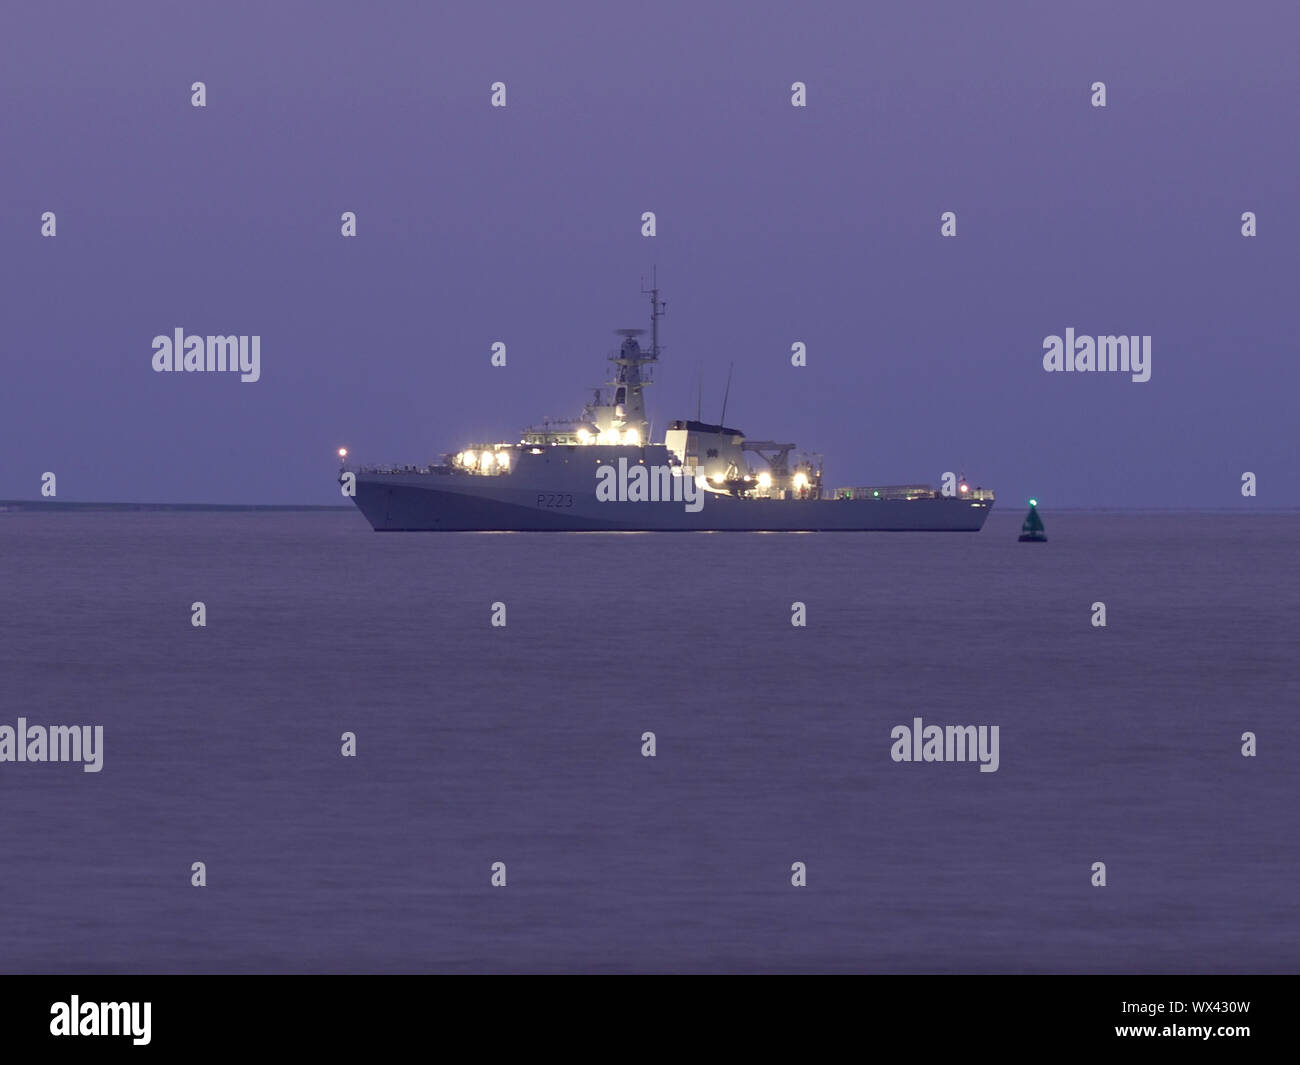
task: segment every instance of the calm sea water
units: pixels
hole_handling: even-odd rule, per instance
[[[96,775],[69,764],[0,764],[0,969],[11,972],[407,972],[440,971],[1293,972],[1300,968],[1300,836],[1298,821],[1300,516],[1046,514],[1048,545],[1018,545],[1019,511],[995,512],[982,534],[373,534],[358,513],[0,514],[4,580],[0,614],[1,724],[103,724],[104,769]],[[892,762],[889,730],[918,716],[928,723],[1000,726],[1000,768]],[[358,757],[340,757],[342,732],[357,733]],[[1259,756],[1241,757],[1242,732],[1257,733]],[[207,628],[190,626],[191,602],[206,603]],[[791,627],[791,602],[807,604],[807,628]],[[192,862],[206,862],[208,887],[190,886]],[[806,862],[808,887],[791,887],[792,862]],[[640,756],[644,731],[657,733],[658,757]],[[507,888],[489,886],[495,861],[507,863]],[[1090,886],[1093,862],[1107,863],[1107,887]],[[1093,602],[1106,603],[1108,627],[1090,625]],[[507,606],[506,628],[489,626],[495,601]]]

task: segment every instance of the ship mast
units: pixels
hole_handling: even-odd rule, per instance
[[[645,333],[644,329],[621,329],[614,331],[623,338],[618,352],[608,357],[617,366],[612,380],[607,382],[610,390],[608,400],[598,392],[596,398],[584,410],[582,419],[596,428],[596,443],[648,445],[650,424],[646,418],[643,390],[652,380],[650,368],[657,363],[661,349],[658,337],[658,323],[666,303],[660,299],[656,281],[651,288],[641,290],[651,297],[651,348],[643,351],[636,338]]]
[[[651,313],[651,356],[654,360],[658,360],[661,350],[658,337],[659,318],[663,317],[666,301],[659,300],[659,291],[657,287],[657,265],[652,271],[652,287],[648,289],[642,287],[642,293],[650,295]]]

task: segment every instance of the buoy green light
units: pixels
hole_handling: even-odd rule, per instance
[[[1036,507],[1038,501],[1034,498],[1030,498],[1028,502],[1031,507]]]

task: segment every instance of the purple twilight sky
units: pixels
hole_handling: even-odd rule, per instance
[[[825,455],[828,485],[929,481],[957,469],[1016,507],[1031,492],[1050,505],[1287,506],[1297,499],[1295,428],[1300,68],[1300,14],[1292,3],[695,3],[165,3],[9,5],[0,25],[0,266],[4,331],[0,498],[38,498],[42,472],[57,473],[59,500],[339,503],[333,450],[346,444],[360,460],[423,462],[477,439],[508,439],[543,415],[574,414],[604,374],[616,327],[645,325],[641,280],[656,263],[667,307],[661,377],[649,396],[656,425],[695,414],[697,374],[703,361],[705,419],[717,419],[729,363],[736,362],[727,421],[755,437],[791,440]],[[1151,335],[1152,379],[1043,372],[1042,339],[1065,331]],[[261,377],[153,373],[151,339],[176,330],[261,336]],[[1259,475],[1259,498],[1241,499],[1241,472]],[[341,212],[357,212],[358,237],[340,236]],[[658,236],[640,236],[641,212],[657,212]],[[495,340],[508,344],[508,367],[488,365]],[[807,83],[808,107],[791,107],[791,82]],[[506,82],[508,107],[490,107],[492,82]],[[957,237],[940,237],[942,212],[957,212]],[[792,342],[808,344],[807,368],[790,366]],[[1090,106],[1092,82],[1106,82],[1107,107]],[[1244,211],[1257,213],[1259,236],[1241,236]],[[192,82],[206,83],[207,107],[191,107]],[[57,236],[40,235],[44,211],[56,213]]]

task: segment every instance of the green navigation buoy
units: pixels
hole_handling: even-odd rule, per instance
[[[1031,498],[1029,501],[1030,509],[1022,525],[1022,529],[1019,538],[1019,542],[1047,542],[1044,525],[1036,509],[1037,501]]]

